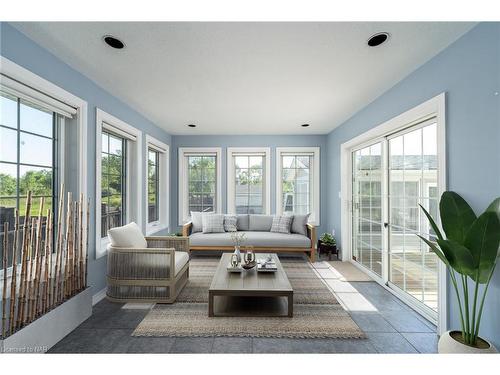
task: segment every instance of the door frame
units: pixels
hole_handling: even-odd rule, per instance
[[[352,151],[366,145],[380,141],[384,142],[386,136],[413,126],[432,117],[436,117],[437,131],[438,175],[438,193],[440,197],[447,187],[446,154],[446,96],[444,92],[432,98],[383,123],[352,139],[341,144],[341,192],[340,196],[341,202],[341,231],[342,261],[348,261],[357,265],[352,259],[351,237],[352,185]],[[446,266],[439,261],[438,272],[438,307],[437,330],[438,334],[445,332],[448,326],[447,315],[447,273]],[[392,292],[392,288],[388,287],[381,279],[367,272],[378,283]],[[387,246],[384,246],[382,257],[387,256]],[[408,304],[413,308],[411,301],[403,298],[402,301]],[[384,269],[384,276],[387,276],[388,269]],[[387,212],[383,213],[384,219],[387,219]]]

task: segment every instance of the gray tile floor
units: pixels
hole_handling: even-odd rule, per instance
[[[94,306],[92,316],[50,350],[51,353],[420,353],[435,353],[437,349],[436,327],[433,325],[375,282],[340,282],[333,273],[329,273],[325,262],[315,264],[324,280],[336,295],[339,301],[351,315],[353,319],[366,334],[368,339],[290,339],[211,337],[210,338],[136,337],[131,336],[134,329],[147,314],[148,309],[124,309],[122,305],[103,300]]]

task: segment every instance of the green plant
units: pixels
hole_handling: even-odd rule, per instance
[[[332,234],[328,233],[323,233],[320,237],[320,241],[324,244],[330,246],[335,246],[336,244],[336,240],[334,236]]]
[[[433,242],[426,238],[419,236],[436,254],[447,267],[455,292],[459,307],[463,343],[472,346],[476,346],[484,303],[489,284],[495,269],[500,249],[500,197],[494,200],[478,218],[469,205],[459,194],[447,191],[443,193],[439,205],[441,222],[446,238],[442,234],[435,221],[424,207],[420,205],[428,219],[437,237],[437,241]],[[482,295],[479,300],[479,284],[484,284]],[[469,278],[473,282],[469,290]]]

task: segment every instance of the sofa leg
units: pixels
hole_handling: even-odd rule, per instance
[[[309,260],[312,264],[313,263],[316,261],[316,251],[313,247],[310,252]]]

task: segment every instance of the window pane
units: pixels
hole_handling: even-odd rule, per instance
[[[26,164],[32,164],[44,166],[52,166],[52,140],[42,137],[21,132],[20,135],[20,162]]]
[[[215,204],[216,176],[216,156],[187,156],[188,166],[188,198],[190,210],[195,211],[207,212],[212,211]]]
[[[20,195],[27,195],[28,190],[31,190],[33,195],[48,196],[52,196],[52,169],[48,168],[44,168],[27,166],[20,166],[20,176],[19,185]]]
[[[101,143],[102,150],[100,150],[104,153],[109,153],[109,138],[107,134],[108,133],[103,132],[102,135],[102,145]]]
[[[234,158],[235,168],[245,168],[245,169],[249,167],[248,162],[249,160],[247,156],[237,156],[235,157]]]
[[[48,137],[52,137],[53,131],[53,112],[47,111],[26,102],[21,101],[20,108],[20,129],[26,131],[33,133],[42,135]]]
[[[12,164],[0,163],[0,197],[11,196],[16,196],[17,182],[17,169],[16,165]]]
[[[17,99],[9,95],[3,94],[0,97],[0,125],[2,125],[17,129]]]
[[[122,155],[122,149],[123,141],[122,139],[117,137],[110,134],[109,137],[109,153],[111,154],[118,155]]]
[[[17,131],[15,130],[0,127],[0,161],[7,161],[16,163],[17,159]]]

